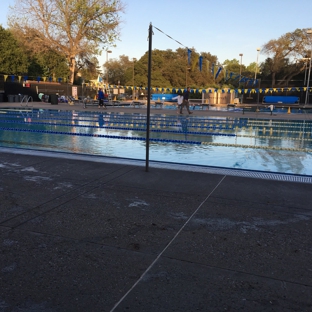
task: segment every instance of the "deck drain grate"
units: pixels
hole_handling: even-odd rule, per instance
[[[245,170],[241,169],[241,170],[226,168],[205,167],[199,166],[186,165],[161,163],[152,163],[151,166],[157,168],[169,169],[178,170],[215,174],[233,176],[253,178],[270,180],[283,181],[303,183],[307,183],[312,184],[312,177],[308,176],[288,174],[278,173],[265,172]]]

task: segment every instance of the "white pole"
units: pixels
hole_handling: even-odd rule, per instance
[[[305,104],[304,106],[306,106],[308,102],[309,88],[310,77],[311,69],[311,65],[312,51],[312,47],[311,50],[311,54],[309,64],[308,78],[307,81],[307,87],[306,91]]]
[[[260,49],[261,48],[257,48],[257,57],[256,62],[255,77],[255,81],[257,76],[258,61]]]
[[[240,58],[240,75],[239,80],[241,80],[242,66],[242,61],[243,53],[241,53],[239,54]],[[241,100],[241,104],[243,104],[243,95],[242,93]],[[238,86],[239,88],[240,86],[240,82]]]
[[[311,53],[310,57],[309,66],[308,76],[307,83],[306,94],[304,108],[307,105],[309,92],[309,84],[310,80],[311,66],[312,50],[312,45],[311,48]],[[308,29],[306,33],[308,34],[306,35],[311,35],[312,33],[312,29]]]
[[[132,100],[135,100],[135,89],[134,91],[135,83],[134,79],[135,73],[135,66],[136,58],[133,58],[133,89],[132,96]]]
[[[243,54],[241,53],[239,54],[240,58],[240,76],[241,78],[242,68],[242,60]]]
[[[108,50],[106,52],[106,68],[107,74],[106,72],[107,86],[107,92],[109,92],[108,87],[109,83],[108,82],[108,53],[112,53],[112,51]]]

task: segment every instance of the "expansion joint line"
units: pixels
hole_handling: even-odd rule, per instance
[[[156,258],[145,271],[140,277],[133,285],[124,295],[114,306],[110,311],[110,312],[114,312],[115,310],[123,301],[138,284],[152,268],[164,253],[171,245],[186,226],[190,221],[203,205],[215,191],[220,185],[223,181],[225,179],[226,175],[222,177],[222,178],[219,182],[209,194],[203,201],[196,209],[183,225],[170,241],[165,247],[158,255]]]

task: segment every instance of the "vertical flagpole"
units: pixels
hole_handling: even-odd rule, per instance
[[[148,172],[149,166],[149,144],[150,126],[150,109],[151,89],[151,76],[152,56],[152,33],[153,35],[152,29],[152,25],[150,22],[149,31],[149,46],[148,65],[148,91],[147,108],[146,137],[146,172]]]

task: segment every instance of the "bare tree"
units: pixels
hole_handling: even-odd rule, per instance
[[[16,0],[14,7],[12,6],[8,23],[12,31],[26,44],[35,51],[54,50],[62,54],[67,58],[71,73],[70,80],[73,84],[76,60],[79,55],[89,56],[100,55],[102,49],[106,46],[113,46],[119,35],[119,26],[121,22],[119,14],[123,11],[124,7],[120,0]]]
[[[299,73],[304,70],[304,64],[296,61],[306,57],[307,51],[310,44],[309,39],[304,29],[297,29],[293,32],[290,32],[283,35],[277,39],[273,39],[268,42],[263,46],[262,53],[267,55],[270,57],[266,60],[265,64],[271,74],[272,80],[272,87],[276,86],[276,75],[279,73],[281,76],[281,82],[278,84],[287,83],[293,77]]]

